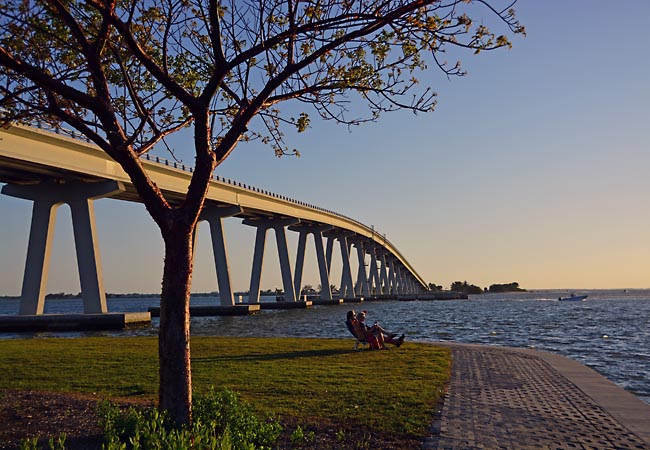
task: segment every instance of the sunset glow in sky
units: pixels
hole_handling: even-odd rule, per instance
[[[275,158],[271,149],[259,143],[242,143],[215,173],[346,214],[384,233],[427,281],[448,287],[456,279],[481,286],[516,281],[524,288],[650,288],[650,41],[647,30],[650,2],[643,0],[606,1],[602,0],[520,0],[516,7],[519,19],[527,28],[527,37],[513,37],[514,49],[460,56],[468,76],[449,80],[433,68],[423,79],[439,93],[436,111],[429,114],[395,113],[383,116],[378,122],[352,129],[312,119],[310,131],[299,135],[286,135],[289,146],[299,148],[302,157]],[[105,285],[108,292],[159,292],[163,255],[160,234],[142,205],[102,199],[95,206]],[[20,295],[32,203],[0,195],[0,295]],[[79,292],[79,284],[68,208],[60,207],[47,292]],[[248,290],[255,229],[241,225],[241,219],[227,219],[226,232],[234,289]],[[200,227],[193,292],[217,290],[206,225]],[[262,288],[281,287],[273,234],[269,235]],[[311,241],[303,284],[319,284]],[[193,160],[179,139],[174,144],[187,164]],[[295,250],[296,235],[289,240]]]

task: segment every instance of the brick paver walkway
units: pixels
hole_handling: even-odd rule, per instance
[[[541,358],[511,350],[486,347],[462,346],[452,346],[453,356],[452,375],[440,419],[431,430],[435,434],[427,440],[423,446],[424,450],[443,449],[599,449],[650,449],[650,445],[619,422],[590,397]]]

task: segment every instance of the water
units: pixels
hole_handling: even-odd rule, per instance
[[[368,310],[368,321],[378,320],[388,330],[406,333],[407,339],[427,342],[448,341],[540,349],[555,352],[575,359],[592,368],[650,404],[650,290],[614,291],[585,291],[590,296],[586,302],[557,302],[559,295],[566,296],[567,292],[540,291],[527,293],[489,294],[458,301],[383,302],[311,308],[307,310],[267,310],[253,316],[237,317],[201,317],[192,319],[192,335],[322,337],[351,337],[343,323],[348,308]],[[115,332],[0,334],[0,338],[99,335],[156,335],[158,322],[155,318],[151,328]],[[108,299],[109,311],[146,311],[148,307],[158,305],[158,298]],[[46,313],[82,312],[80,300],[56,300],[46,302]],[[15,314],[19,308],[16,300],[0,300],[0,314]],[[192,304],[215,304],[216,298],[198,298],[192,300]],[[261,301],[274,301],[272,297]]]

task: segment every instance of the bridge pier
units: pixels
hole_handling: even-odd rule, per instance
[[[366,244],[364,239],[360,238],[352,238],[351,241],[357,250],[358,266],[358,270],[356,286],[356,293],[365,298],[369,298],[371,294],[369,285],[368,276],[366,270]]]
[[[407,295],[410,294],[409,286],[408,285],[408,281],[406,273],[402,272],[401,282],[402,290],[401,288],[402,292],[403,295]]]
[[[242,211],[239,206],[228,206],[222,207],[206,205],[199,218],[199,221],[205,221],[209,224],[212,243],[214,260],[221,306],[234,306],[235,304],[230,275],[225,239],[223,231],[223,218],[235,215]],[[193,242],[196,247],[196,230]]]
[[[296,302],[296,296],[289,258],[285,227],[298,224],[300,219],[288,218],[283,219],[246,219],[241,223],[257,228],[255,245],[248,302],[252,304],[258,304],[260,301],[260,285],[267,231],[272,228],[275,232],[284,290],[285,294],[285,301],[290,302]]]
[[[386,295],[389,293],[388,286],[388,275],[386,259],[386,252],[380,249],[379,253],[379,257],[381,265],[380,272],[380,276],[381,294]]]
[[[395,275],[395,259],[392,255],[388,259],[388,281],[389,287],[388,292],[392,295],[397,295],[397,278]]]
[[[93,183],[71,182],[64,183],[46,182],[30,185],[5,185],[2,190],[2,194],[33,201],[33,208],[27,254],[19,311],[20,315],[43,315],[49,267],[52,237],[55,226],[57,209],[62,203],[67,203],[71,209],[74,236],[84,313],[88,314],[107,313],[106,300],[101,271],[101,264],[96,234],[93,200],[113,195],[124,190],[124,186],[119,182],[111,181]]]
[[[402,275],[401,264],[398,264],[396,268],[396,274],[395,272],[396,280],[396,291],[397,295],[405,294],[404,293],[404,285]]]
[[[354,236],[354,233],[340,230],[334,230],[326,233],[328,238],[327,247],[327,252],[328,268],[331,268],[331,263],[334,241],[338,239],[342,261],[342,270],[340,288],[340,296],[345,299],[352,299],[356,298],[352,278],[350,262],[350,243],[348,240],[349,237]]]
[[[319,270],[321,285],[320,300],[331,301],[332,297],[329,275],[329,265],[326,259],[325,251],[323,245],[323,233],[332,229],[332,226],[322,225],[309,225],[300,223],[298,226],[293,226],[289,227],[290,230],[300,232],[299,236],[294,275],[294,288],[297,295],[300,295],[301,289],[304,261],[306,242],[308,235],[312,234],[314,242]]]
[[[409,278],[408,274],[404,274],[404,280],[405,290],[406,294],[412,294],[411,284],[411,280]]]
[[[377,262],[377,250],[373,241],[370,248],[370,254],[369,279],[369,287],[371,295],[380,295],[380,289],[379,272]]]

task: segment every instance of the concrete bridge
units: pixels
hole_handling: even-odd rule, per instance
[[[342,260],[342,271],[339,297],[350,300],[375,296],[411,296],[426,291],[427,284],[392,243],[378,235],[374,229],[341,214],[254,187],[216,176],[211,183],[201,220],[209,222],[221,307],[235,307],[222,221],[229,217],[242,219],[242,224],[256,228],[255,250],[252,263],[248,304],[260,304],[260,284],[266,236],[273,229],[277,242],[285,302],[299,302],[307,240],[312,235],[322,289],[319,299],[324,302],[337,301],[330,290],[330,270],[334,246],[338,244]],[[105,197],[136,202],[140,200],[128,177],[119,165],[95,145],[74,137],[27,126],[13,126],[0,130],[0,183],[7,183],[2,189],[3,194],[32,201],[33,208],[25,271],[22,288],[19,315],[43,315],[50,251],[57,207],[65,203],[70,206],[83,302],[85,314],[106,314],[107,308],[95,228],[93,200]],[[192,175],[191,167],[148,155],[142,161],[152,179],[171,200],[180,199],[186,191]],[[286,236],[287,230],[299,233],[295,266],[291,267]],[[352,274],[350,260],[355,256],[358,260],[358,274]]]

